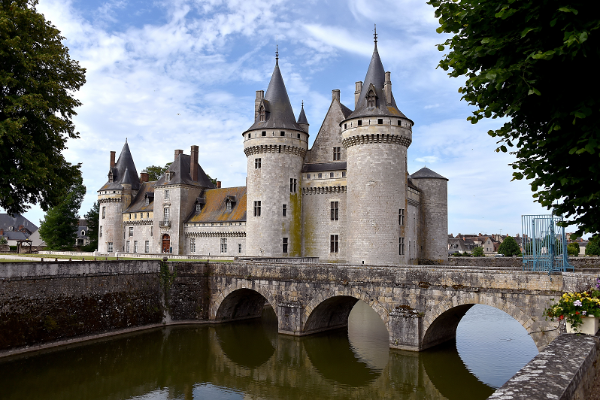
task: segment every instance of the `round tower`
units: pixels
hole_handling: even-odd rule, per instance
[[[420,263],[425,264],[446,264],[448,261],[448,246],[447,189],[448,179],[425,167],[411,175],[412,182],[420,189],[421,193],[420,199],[421,207],[421,233],[418,240],[420,248],[419,255]]]
[[[308,132],[296,122],[276,57],[276,64],[266,94],[262,91],[257,91],[255,106],[255,122],[244,134],[244,151],[247,157],[247,221],[246,254],[250,256],[301,256],[302,242],[301,203],[301,174],[303,159],[308,147]]]
[[[390,73],[384,71],[377,49],[377,41],[375,36],[374,51],[364,83],[358,81],[355,110],[347,119],[341,122],[342,134],[342,143],[347,153],[347,234],[348,261],[353,264],[388,265],[407,264],[408,259],[407,222],[407,170],[406,165],[407,149],[412,141],[412,122],[397,108],[391,89]]]

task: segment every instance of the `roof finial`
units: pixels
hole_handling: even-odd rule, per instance
[[[376,24],[374,24],[374,39],[375,47],[377,50],[377,39]]]
[[[127,136],[126,138],[126,144],[127,142]]]
[[[303,104],[304,104],[302,99],[302,107],[303,109]]]
[[[276,45],[276,65],[278,65],[279,54],[278,53],[278,45]]]

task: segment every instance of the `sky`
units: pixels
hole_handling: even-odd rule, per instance
[[[412,173],[425,166],[448,178],[448,233],[500,233],[514,235],[521,232],[521,215],[550,213],[534,202],[528,181],[511,181],[513,155],[494,152],[498,144],[486,132],[500,126],[502,120],[486,120],[474,125],[466,120],[475,108],[461,100],[458,90],[464,80],[450,77],[437,65],[443,55],[436,47],[447,38],[435,32],[439,24],[434,15],[434,9],[423,0],[110,0],[40,0],[38,10],[61,31],[72,57],[85,67],[87,83],[74,95],[83,103],[73,120],[81,138],[69,141],[65,156],[70,163],[80,163],[87,191],[80,214],[85,214],[97,199],[97,191],[107,180],[110,150],[120,152],[127,139],[138,171],[150,165],[163,165],[172,160],[175,148],[188,154],[192,145],[200,146],[199,163],[209,175],[222,181],[223,187],[245,186],[246,160],[243,152],[242,133],[253,124],[255,91],[266,90],[275,64],[275,49],[279,48],[279,64],[296,117],[303,101],[310,128],[310,144],[314,141],[331,101],[331,89],[341,89],[341,102],[353,110],[355,82],[364,80],[373,50],[373,28],[377,25],[379,53],[386,71],[390,71],[394,96],[401,111],[414,122],[412,143],[408,150],[408,169]],[[24,216],[37,225],[45,213],[35,205]]]

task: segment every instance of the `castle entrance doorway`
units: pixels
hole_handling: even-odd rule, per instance
[[[170,253],[170,237],[168,234],[164,234],[162,237],[162,253]]]

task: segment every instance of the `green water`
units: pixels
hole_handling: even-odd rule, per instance
[[[351,314],[348,328],[307,337],[298,338],[277,334],[275,315],[271,309],[266,309],[262,319],[219,325],[200,325],[163,328],[26,357],[0,362],[0,398],[4,400],[21,399],[134,399],[138,400],[191,399],[453,399],[469,400],[485,399],[538,352],[522,327],[504,313],[490,308],[478,306],[469,311],[459,326],[456,343],[419,353],[389,350],[385,327],[377,315],[364,303],[358,302]],[[478,336],[483,332],[485,340]]]

